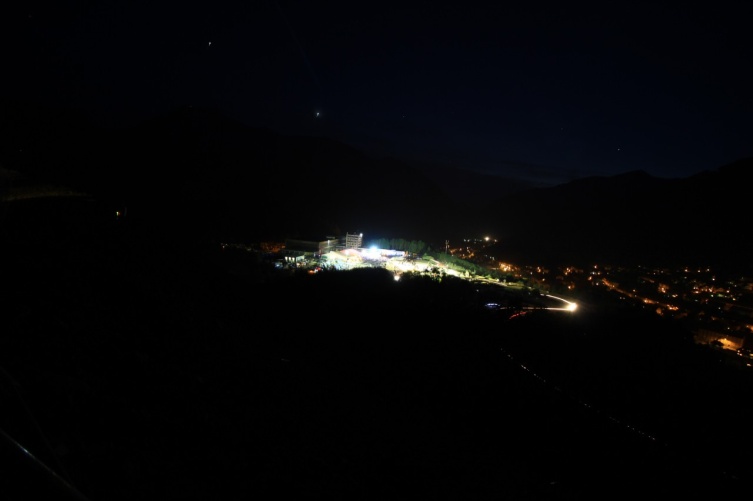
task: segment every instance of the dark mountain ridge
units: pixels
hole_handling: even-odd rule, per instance
[[[80,121],[69,125],[64,114],[16,109],[5,115],[3,165],[42,182],[55,182],[86,191],[115,206],[127,207],[129,218],[224,239],[249,240],[295,236],[320,237],[361,231],[374,237],[432,239],[459,226],[467,213],[429,178],[408,165],[395,159],[374,157],[342,143],[325,138],[284,136],[267,130],[248,127],[209,110],[182,108],[127,130],[106,130],[88,127]]]
[[[440,244],[488,234],[500,241],[494,251],[497,258],[519,263],[586,264],[597,261],[651,264],[667,263],[745,265],[753,247],[742,221],[752,159],[744,159],[682,179],[657,178],[639,170],[609,177],[594,176],[547,188],[535,188],[444,166],[437,171],[391,158],[374,157],[343,143],[321,137],[296,137],[247,126],[211,110],[184,107],[126,130],[94,128],[82,117],[62,110],[6,105],[2,122],[1,166],[41,183],[57,183],[92,195],[109,207],[123,211],[134,224],[151,227],[155,233],[179,240],[257,241],[262,239],[319,238],[361,231],[369,238],[403,238]]]
[[[450,165],[437,163],[410,162],[426,176],[432,179],[435,183],[458,203],[468,207],[472,210],[477,210],[485,207],[489,202],[514,193],[535,188],[533,184],[524,180],[479,172]]]
[[[741,159],[735,162],[685,178],[674,179],[656,178],[640,170],[610,177],[589,177],[551,188],[542,188],[519,192],[492,202],[485,212],[487,227],[499,237],[498,254],[522,262],[587,264],[608,261],[625,264],[689,264],[746,267],[753,248],[753,239],[743,226],[747,203],[745,194],[751,184],[746,174],[753,165],[753,159]]]

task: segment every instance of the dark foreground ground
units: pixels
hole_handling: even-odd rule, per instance
[[[510,319],[512,310],[486,311],[476,289],[467,282],[417,279],[395,283],[388,273],[361,271],[275,278],[250,257],[224,255],[209,242],[176,241],[176,235],[90,221],[73,224],[68,216],[55,218],[5,215],[0,346],[1,448],[0,499],[77,499],[15,447],[20,444],[88,500],[159,499],[163,500],[280,498],[292,496],[467,496],[512,499],[595,499],[649,496],[735,498],[751,484],[751,372],[717,352],[693,345],[686,333],[659,319],[596,297],[584,297],[577,314],[537,311]]]

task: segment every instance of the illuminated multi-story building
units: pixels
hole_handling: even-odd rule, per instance
[[[345,249],[359,249],[362,247],[363,237],[363,233],[355,234],[346,233],[345,242]]]

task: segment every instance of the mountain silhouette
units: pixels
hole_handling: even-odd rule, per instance
[[[180,108],[132,128],[121,130],[87,128],[81,120],[69,125],[61,111],[19,110],[6,114],[6,145],[3,162],[6,168],[18,171],[41,182],[55,182],[93,194],[115,206],[127,207],[131,220],[232,240],[253,240],[262,238],[317,237],[355,232],[365,232],[374,237],[427,239],[446,235],[463,222],[464,209],[420,171],[396,159],[375,157],[328,138],[284,136],[268,130],[248,127],[211,110]],[[25,157],[14,151],[23,149]]]
[[[750,183],[745,173],[753,164],[753,159],[742,159],[735,162],[685,178],[674,179],[656,178],[642,171],[635,171],[611,177],[592,177],[580,179],[551,188],[541,188],[518,192],[495,201],[486,208],[486,224],[498,237],[497,253],[514,260],[532,262],[585,264],[601,261],[629,264],[689,264],[746,267],[753,247],[753,240],[743,225],[746,201],[745,193]]]
[[[0,129],[4,138],[0,151],[3,169],[23,175],[26,184],[60,185],[62,192],[89,193],[112,211],[122,210],[133,224],[149,227],[166,238],[185,240],[257,241],[264,239],[304,238],[316,239],[359,231],[371,238],[405,238],[442,244],[485,235],[495,236],[499,244],[493,250],[500,259],[519,262],[587,264],[596,261],[651,264],[671,263],[745,265],[753,244],[743,222],[749,170],[753,159],[743,159],[681,179],[658,178],[640,170],[613,176],[593,176],[546,188],[528,188],[525,184],[445,166],[412,165],[394,158],[374,156],[332,139],[310,136],[287,136],[265,129],[249,127],[212,110],[183,107],[127,129],[94,128],[83,116],[66,110],[5,104]]]

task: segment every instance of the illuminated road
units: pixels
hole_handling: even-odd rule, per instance
[[[561,307],[549,307],[544,309],[552,310],[571,311],[575,311],[577,308],[577,303],[569,301],[563,298],[558,297],[552,295],[544,294],[545,297],[551,298],[562,302],[565,305]]]
[[[501,309],[530,310],[540,310],[563,311],[575,312],[579,306],[575,302],[556,296],[548,294],[541,294],[541,297],[551,299],[557,302],[558,306],[543,306],[539,305],[533,306],[527,306],[503,307],[496,303],[491,303],[486,306],[490,307],[493,305]],[[506,287],[506,285],[504,284],[489,280],[477,280],[478,282]]]

